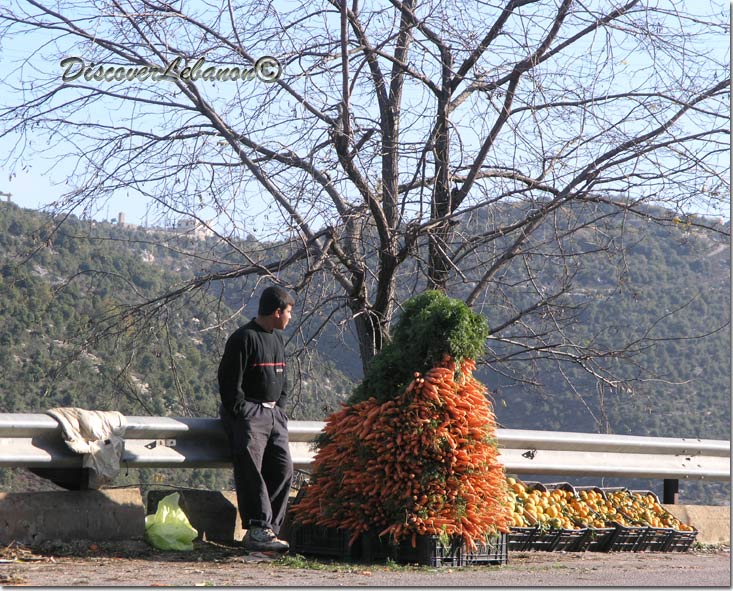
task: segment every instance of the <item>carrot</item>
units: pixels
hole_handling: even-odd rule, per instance
[[[413,380],[396,396],[379,405],[373,398],[351,406],[342,405],[326,422],[328,441],[316,454],[313,473],[304,499],[293,508],[296,520],[327,524],[340,524],[352,530],[352,543],[360,533],[372,527],[395,540],[418,535],[446,533],[461,535],[468,541],[492,531],[506,530],[509,516],[503,500],[506,493],[503,472],[495,445],[485,442],[493,435],[496,423],[485,388],[470,375],[475,365],[468,359],[459,364],[444,356],[443,362],[423,373],[415,372]],[[458,499],[464,504],[460,512],[456,505]]]

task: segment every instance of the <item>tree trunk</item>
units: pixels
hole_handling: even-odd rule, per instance
[[[356,329],[360,355],[362,363],[362,368],[365,373],[372,360],[381,349],[384,343],[389,340],[389,320],[383,316],[368,308],[364,310],[363,306],[360,311],[355,313],[354,324]]]
[[[441,46],[442,76],[441,91],[438,97],[434,146],[435,168],[435,180],[433,197],[431,205],[431,220],[440,220],[451,214],[455,207],[452,201],[450,163],[450,136],[449,105],[451,93],[452,57],[447,47]],[[432,288],[445,291],[451,268],[449,250],[451,227],[449,222],[443,221],[429,234],[429,265],[428,276]]]
[[[445,292],[448,279],[450,275],[451,266],[449,258],[448,246],[452,231],[448,223],[443,223],[431,232],[429,239],[429,274],[430,288],[439,290]]]

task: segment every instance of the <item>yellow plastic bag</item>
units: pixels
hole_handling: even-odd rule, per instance
[[[156,513],[146,516],[144,539],[153,546],[161,550],[167,550],[188,551],[193,550],[193,541],[199,533],[190,523],[186,515],[179,505],[180,494],[176,492],[165,497],[159,501]]]

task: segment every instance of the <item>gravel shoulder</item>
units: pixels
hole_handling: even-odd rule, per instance
[[[11,545],[0,549],[0,589],[21,586],[44,587],[129,587],[150,586],[195,587],[391,587],[591,587],[731,587],[731,564],[730,549],[726,547],[696,548],[684,553],[546,553],[542,552],[510,553],[507,565],[464,567],[460,568],[336,563],[290,556],[274,560],[268,557],[248,555],[234,547],[199,541],[192,552],[159,552],[141,541],[102,543],[77,542],[71,544],[55,543],[32,549]]]

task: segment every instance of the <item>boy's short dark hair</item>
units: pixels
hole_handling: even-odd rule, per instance
[[[262,316],[268,316],[272,314],[277,310],[285,310],[289,304],[291,306],[295,304],[293,297],[283,288],[276,286],[270,286],[265,289],[260,296],[259,303],[258,314]]]

